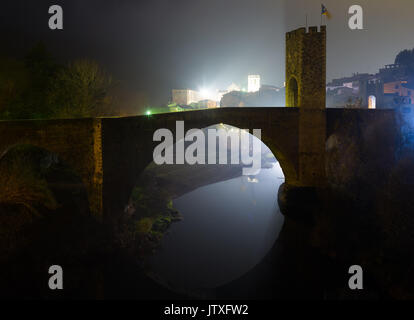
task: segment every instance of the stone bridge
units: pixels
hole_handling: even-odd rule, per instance
[[[301,170],[301,154],[309,156],[308,149],[300,148],[299,129],[300,110],[296,108],[224,108],[216,109],[120,118],[73,119],[63,120],[40,120],[0,121],[0,155],[4,155],[13,146],[24,144],[40,147],[56,154],[80,176],[88,192],[91,211],[97,216],[105,219],[126,205],[132,190],[140,174],[153,160],[153,150],[158,143],[153,141],[153,133],[160,128],[166,128],[175,133],[177,121],[184,120],[186,131],[193,128],[202,128],[221,123],[249,130],[262,129],[262,140],[272,151],[279,161],[284,172],[287,183],[294,185],[317,185],[322,177],[307,181],[306,173]],[[318,166],[313,165],[315,177],[319,175]]]
[[[269,147],[280,163],[288,185],[303,187],[316,187],[323,186],[325,179],[325,143],[328,136],[334,129],[334,123],[341,123],[342,116],[340,110],[320,110],[296,108],[221,108],[216,109],[120,118],[111,118],[56,120],[0,121],[0,155],[4,155],[13,146],[24,144],[40,147],[56,154],[80,176],[87,190],[91,212],[101,220],[107,221],[122,210],[128,202],[131,192],[141,173],[153,160],[153,151],[158,142],[153,142],[153,133],[160,128],[166,128],[175,133],[177,121],[184,121],[186,131],[193,128],[205,128],[212,125],[222,123],[244,129],[261,129],[263,142]],[[361,125],[386,120],[390,127],[394,122],[394,112],[390,110],[355,110],[361,120]]]

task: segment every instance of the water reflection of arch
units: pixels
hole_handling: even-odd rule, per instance
[[[249,139],[243,139],[246,143],[248,140],[248,145],[242,145],[242,133],[246,133],[246,129],[242,129],[225,123],[219,123],[200,129],[203,133],[204,142],[201,144],[205,149],[203,155],[204,163],[189,163],[190,166],[194,165],[202,167],[212,165],[232,165],[233,155],[230,151],[234,151],[233,138],[238,140],[236,153],[238,157],[239,162],[234,164],[241,168],[252,168],[252,163],[243,163],[242,156],[242,152],[245,156],[248,152],[251,161],[251,156],[253,155],[253,151],[260,152],[260,163],[254,163],[260,165],[260,170],[265,169],[269,169],[276,164],[281,167],[280,163],[278,157],[264,141],[263,136],[259,137],[255,137],[252,131],[247,132]],[[194,143],[201,137],[196,134],[197,138],[193,135],[191,140],[180,139],[179,141],[175,140],[169,151],[173,148],[174,160],[176,159],[176,150],[178,142],[182,143],[185,155],[187,155],[187,148]],[[208,136],[211,129],[216,130],[215,137],[216,155],[215,162],[211,162],[208,154],[209,148],[209,143],[211,143],[211,137]],[[253,172],[245,172],[246,176],[245,182],[246,186],[258,182],[256,176],[260,172],[251,171]],[[163,167],[163,172],[168,169],[169,164],[156,164],[153,160],[144,167],[143,171],[151,167],[153,169],[159,166]],[[227,159],[226,163],[220,163],[220,157],[224,152]],[[174,162],[172,170],[180,172],[179,165]],[[159,163],[166,160],[164,152],[158,159]],[[218,137],[217,133],[224,128],[225,136]],[[281,176],[277,178],[285,180],[284,173],[282,167],[281,170]],[[184,163],[182,165],[184,171],[187,164],[183,156]],[[193,145],[191,149],[194,153],[196,149],[198,151],[198,146],[195,150]],[[260,150],[254,148],[260,145]],[[140,176],[135,182],[141,180]],[[257,143],[252,143],[254,138]],[[268,161],[263,157],[268,157]],[[194,158],[200,159],[194,155]]]

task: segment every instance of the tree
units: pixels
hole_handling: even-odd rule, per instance
[[[27,114],[29,118],[49,118],[52,113],[51,107],[47,102],[47,96],[49,88],[54,81],[57,74],[61,68],[55,61],[51,54],[47,49],[44,43],[40,42],[32,48],[24,58],[26,69],[29,75],[30,86],[27,91],[25,99],[25,109],[28,110]]]
[[[400,51],[396,57],[395,62],[396,64],[407,65],[408,65],[414,62],[414,49],[410,50],[407,49],[405,50]]]
[[[57,203],[53,194],[48,185],[46,179],[40,169],[39,160],[45,157],[45,152],[32,146],[21,145],[13,148],[0,159],[0,205],[19,206],[23,209],[34,215],[39,215],[38,208],[43,207],[52,210],[57,209]]]
[[[112,78],[104,72],[96,62],[89,60],[79,60],[64,66],[57,64],[44,45],[40,43],[29,51],[23,60],[0,58],[0,119],[37,119],[87,117],[110,115],[114,114],[112,105],[110,90],[113,86]]]
[[[19,60],[7,58],[0,58],[0,117],[8,119],[27,119],[46,118],[50,117],[51,113],[50,107],[47,103],[47,92],[56,74],[60,67],[55,62],[43,43],[39,43],[29,51],[23,60]]]
[[[111,88],[113,83],[112,78],[103,71],[96,62],[89,60],[79,60],[69,64],[67,67],[60,70],[57,75],[54,83],[50,89],[48,99],[48,104],[53,106],[53,117],[60,118],[89,117],[99,116],[105,114],[112,105],[110,97],[108,93]]]
[[[29,76],[23,62],[19,60],[2,57],[0,59],[0,118],[10,118],[22,112],[22,107],[24,104],[24,97],[28,87],[29,87]]]
[[[348,109],[358,109],[362,108],[362,98],[355,98],[355,100],[352,99],[352,97],[349,97],[345,105],[345,108]]]
[[[395,63],[398,64],[402,65],[408,68],[408,71],[410,76],[414,76],[414,49],[410,50],[403,50],[396,56]]]

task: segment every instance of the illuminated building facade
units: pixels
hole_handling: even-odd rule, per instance
[[[189,105],[192,103],[196,103],[201,100],[200,93],[194,90],[187,89],[179,90],[176,89],[172,90],[172,102],[178,105]]]
[[[248,92],[256,92],[260,90],[260,85],[261,87],[260,81],[261,83],[260,76],[261,75],[249,75],[248,78]]]
[[[401,81],[395,81],[387,83],[384,84],[384,94],[395,95],[403,98],[404,100],[404,104],[414,104],[414,89],[409,87],[408,81],[404,80],[399,80]]]

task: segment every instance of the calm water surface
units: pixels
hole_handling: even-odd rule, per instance
[[[174,205],[182,214],[185,219],[172,225],[163,239],[161,247],[149,261],[152,271],[164,282],[173,288],[177,287],[191,289],[214,288],[227,283],[243,275],[260,262],[275,242],[282,227],[284,219],[278,208],[277,199],[277,192],[279,187],[284,181],[283,173],[278,162],[270,169],[262,169],[258,175],[253,177],[243,176],[233,179],[205,186],[197,189],[174,200]]]

